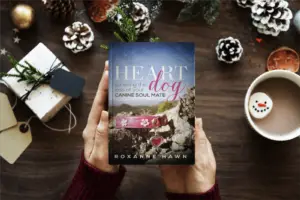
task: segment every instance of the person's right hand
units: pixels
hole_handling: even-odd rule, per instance
[[[166,187],[167,192],[176,193],[182,193],[197,194],[204,193],[211,189],[215,185],[216,167],[216,163],[215,159],[210,142],[208,140],[202,127],[202,119],[196,119],[195,138],[195,164],[190,166],[160,166],[162,177]]]
[[[109,83],[108,78],[109,80],[108,62],[106,62],[102,78],[99,84],[97,92],[90,112],[88,120],[87,125],[83,132],[84,144],[84,157],[86,161],[94,167],[98,168],[100,170],[105,172],[112,173],[116,172],[120,169],[118,165],[109,165],[108,160],[108,113],[105,109],[108,97],[108,87]]]

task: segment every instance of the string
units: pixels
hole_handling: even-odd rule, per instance
[[[71,131],[71,130],[75,128],[77,125],[77,119],[75,115],[72,111],[72,108],[70,103],[64,106],[67,110],[68,110],[70,114],[69,115],[69,123],[68,128],[62,129],[60,129],[54,128],[50,126],[43,122],[42,123],[44,126],[51,130],[59,132],[63,132],[68,131],[69,135]],[[26,125],[30,127],[29,123],[30,123],[33,118],[39,118],[36,116],[31,116],[25,123]],[[16,106],[17,106],[18,98],[15,94],[15,100],[13,105],[12,107],[13,111]],[[7,87],[8,89],[9,87],[8,85],[4,80],[0,79],[0,83],[1,83]],[[72,122],[74,118],[74,123],[72,126]]]
[[[74,129],[77,125],[77,119],[75,115],[72,111],[72,108],[70,104],[68,104],[64,106],[69,112],[70,115],[69,119],[69,123],[68,128],[60,129],[52,127],[48,125],[44,122],[41,123],[47,128],[53,131],[59,132],[63,132],[68,131],[69,134],[73,128]],[[30,123],[33,118],[39,118],[36,116],[31,116],[27,121],[25,124],[30,127]],[[74,120],[73,126],[72,124],[73,118]]]
[[[26,101],[29,96],[31,93],[32,92],[42,84],[46,84],[44,83],[50,84],[48,83],[52,77],[52,72],[53,72],[57,69],[62,68],[63,64],[61,62],[54,66],[54,64],[57,59],[56,57],[52,64],[48,72],[41,76],[34,84],[29,91],[19,98],[23,101]]]
[[[12,108],[14,111],[14,109],[17,105],[17,103],[18,97],[15,95],[14,94],[15,98],[14,103],[13,103]],[[0,79],[0,83],[1,83],[7,87],[8,88],[10,87],[8,85],[4,80]]]

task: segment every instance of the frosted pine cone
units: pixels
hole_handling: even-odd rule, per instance
[[[254,5],[253,1],[254,3],[254,0],[236,0],[236,1],[238,5],[239,6],[243,8],[249,8],[253,6]]]
[[[231,37],[227,37],[229,38],[224,38],[219,40],[216,49],[216,51],[218,58],[219,61],[222,61],[230,64],[235,62],[239,61],[242,55],[243,51],[243,49],[239,40]]]
[[[65,35],[63,36],[63,40],[66,48],[70,49],[73,53],[76,53],[84,51],[90,48],[91,47],[94,40],[94,34],[89,25],[81,22],[74,22],[72,25],[65,28]]]
[[[281,31],[286,31],[289,29],[290,25],[290,21],[293,17],[293,15],[291,11],[288,7],[289,3],[287,1],[283,0],[255,0],[253,5],[251,9],[252,13],[251,17],[252,17],[254,26],[257,27],[258,32],[267,35],[278,36]]]
[[[162,4],[162,0],[121,0],[121,8],[125,8],[126,9],[130,8],[129,4],[130,5],[134,2],[142,4],[148,8],[150,17],[152,20],[156,18],[159,15]]]
[[[191,119],[195,117],[195,87],[192,87],[187,89],[187,93],[180,99],[179,114],[180,117],[184,119],[184,118],[189,119]]]
[[[131,12],[131,16],[135,24],[135,26],[137,34],[145,32],[148,30],[151,24],[151,21],[148,8],[144,5],[140,3],[134,2],[133,5]]]
[[[53,17],[58,18],[66,18],[74,13],[76,7],[75,2],[74,0],[42,0],[47,10]]]

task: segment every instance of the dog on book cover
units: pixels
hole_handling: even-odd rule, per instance
[[[195,116],[195,76],[194,43],[167,43],[161,42],[159,43],[110,43],[109,54],[110,69],[109,98],[109,164],[172,164],[176,165],[189,164],[194,164],[194,138]]]

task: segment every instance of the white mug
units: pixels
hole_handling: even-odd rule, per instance
[[[256,87],[257,85],[266,80],[272,78],[283,78],[291,81],[296,84],[300,87],[300,76],[292,72],[285,70],[273,70],[275,71],[271,71],[264,73],[255,79],[250,86],[247,92],[244,103],[245,114],[250,125],[255,131],[264,137],[275,141],[285,141],[293,139],[300,136],[300,126],[299,124],[299,128],[291,132],[285,134],[281,134],[281,135],[270,132],[268,132],[259,128],[253,120],[250,114],[248,106],[250,97],[253,91]],[[300,99],[299,102],[300,104]]]

